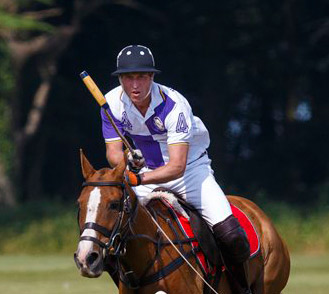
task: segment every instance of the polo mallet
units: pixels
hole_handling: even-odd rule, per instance
[[[108,110],[109,106],[104,96],[96,84],[90,76],[86,71],[80,72],[80,76],[86,86],[103,110],[116,132],[123,142],[125,146],[131,153],[134,159],[135,157],[139,158],[139,157],[131,146],[127,140],[120,131],[115,124],[115,123]]]

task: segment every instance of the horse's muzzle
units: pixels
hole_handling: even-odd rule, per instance
[[[94,278],[98,277],[102,274],[103,270],[103,259],[102,254],[96,251],[89,252],[83,259],[79,255],[79,251],[78,251],[74,253],[74,260],[78,269],[79,269],[81,275],[85,277]]]

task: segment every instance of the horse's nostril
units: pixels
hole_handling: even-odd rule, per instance
[[[88,256],[86,261],[88,266],[92,266],[93,264],[97,259],[99,255],[97,252],[92,252],[94,253],[89,254],[89,256]]]
[[[83,265],[82,264],[77,257],[77,255],[78,254],[74,253],[74,260],[78,269],[82,268]]]

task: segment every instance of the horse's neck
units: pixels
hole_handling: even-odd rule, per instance
[[[145,207],[139,206],[135,221],[133,225],[134,234],[141,234],[146,235],[156,240],[161,237],[162,244],[155,244],[146,238],[139,238],[128,241],[126,254],[123,258],[123,262],[122,265],[126,271],[132,271],[135,275],[135,277],[141,279],[154,275],[159,274],[160,270],[168,266],[177,259],[179,255],[173,247],[168,244],[162,233],[158,234],[158,229],[156,225],[153,221],[150,214]],[[159,202],[152,202],[150,207],[156,211],[154,219],[158,222],[160,226],[165,232],[171,240],[183,239],[185,238],[178,229],[178,225],[174,222],[169,224],[168,220],[173,219],[165,206]],[[173,291],[173,293],[201,293],[202,284],[195,283],[195,275],[190,273],[190,270],[186,270],[180,271],[176,271],[176,276],[184,282],[177,284],[177,279],[173,279],[172,281],[166,281],[166,286],[169,289],[178,289],[178,291]]]
[[[142,237],[147,235],[155,240],[157,239],[157,228],[153,223],[150,216],[145,207],[138,204],[138,211],[135,219],[132,224],[132,236],[133,238],[127,243],[127,249],[126,254],[123,258],[125,265],[129,267],[129,270],[133,270],[137,274],[142,274],[145,269],[148,265],[150,261],[155,258],[156,252],[156,248],[153,242],[152,242],[147,238]],[[137,236],[135,239],[133,236]]]

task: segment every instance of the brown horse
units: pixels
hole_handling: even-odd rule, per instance
[[[79,199],[79,214],[78,218],[81,236],[74,258],[81,275],[88,277],[99,277],[104,270],[109,272],[119,288],[119,293],[138,293],[147,294],[162,291],[166,293],[205,293],[207,287],[196,272],[203,274],[189,243],[185,241],[177,226],[161,201],[154,200],[150,202],[147,209],[139,203],[136,196],[130,187],[124,182],[125,160],[114,169],[104,168],[99,170],[95,170],[81,151],[82,174],[85,180]],[[259,254],[249,260],[251,290],[255,294],[279,294],[285,286],[289,277],[290,265],[289,253],[286,246],[270,220],[261,209],[252,202],[241,197],[229,196],[229,201],[243,211],[252,221],[260,237],[261,245]],[[168,243],[153,221],[150,211],[157,211],[156,217],[159,224],[169,237],[181,250],[190,263],[196,270],[195,273],[172,246]],[[216,293],[232,293],[228,276],[224,270],[216,289]],[[116,267],[117,273],[111,272]]]

